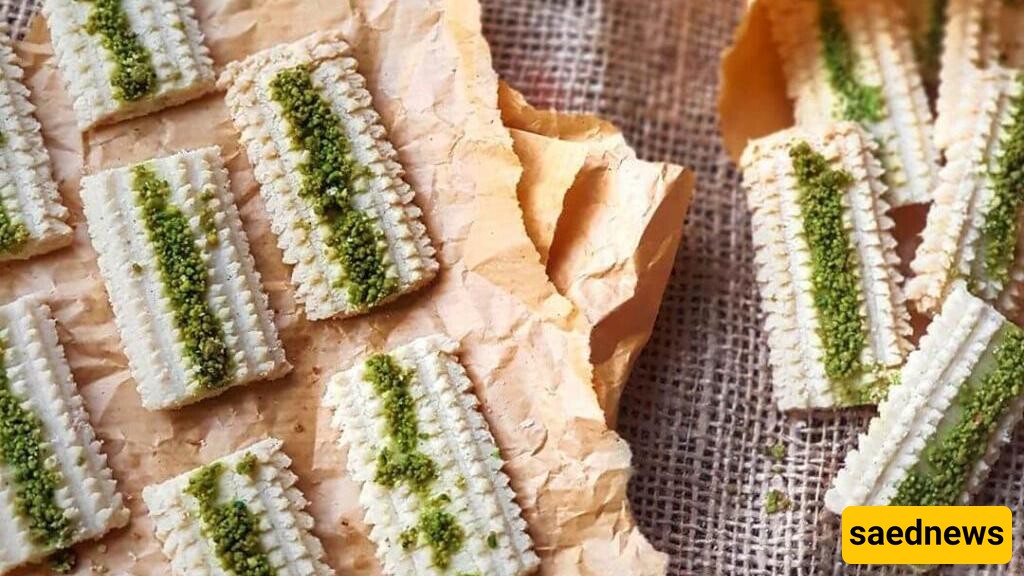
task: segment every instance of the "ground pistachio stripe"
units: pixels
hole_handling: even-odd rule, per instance
[[[955,424],[939,432],[928,442],[921,461],[900,484],[890,505],[905,506],[946,506],[958,504],[975,465],[986,453],[989,442],[1007,411],[1021,394],[1021,387],[1024,382],[1024,330],[1008,322],[994,340],[997,344],[993,351],[995,366],[979,377],[965,381],[953,404],[960,409]]]
[[[85,31],[92,35],[99,35],[102,46],[107,50],[114,61],[114,69],[111,76],[111,83],[114,89],[114,96],[117,100],[125,102],[137,101],[157,91],[159,81],[150,54],[132,29],[121,0],[76,0],[92,4],[92,9],[85,26]]]
[[[29,234],[27,229],[23,223],[12,218],[3,202],[2,194],[0,194],[0,255],[5,254],[12,253],[18,250],[27,242]],[[7,140],[3,132],[0,132],[0,148],[5,147]]]
[[[1001,141],[1002,152],[996,168],[990,174],[992,193],[982,230],[985,271],[989,278],[1005,285],[1009,281],[1010,269],[1015,257],[1018,235],[1018,215],[1024,202],[1024,91],[1010,101],[1012,119],[1005,136]],[[1024,82],[1024,78],[1018,77],[1017,82]]]
[[[819,315],[818,333],[825,349],[823,362],[827,376],[837,388],[837,395],[847,403],[857,403],[861,393],[848,382],[864,370],[860,358],[867,344],[864,321],[861,313],[859,297],[861,290],[855,252],[843,223],[844,209],[842,199],[845,191],[853,182],[853,177],[845,171],[833,169],[826,158],[812,149],[808,143],[803,142],[791,147],[790,154],[798,188],[798,200],[803,216],[803,231],[811,256],[811,288],[814,305]]]
[[[186,216],[170,202],[171,186],[146,165],[133,167],[133,188],[142,211],[147,236],[153,246],[165,293],[171,301],[175,322],[181,333],[187,361],[194,371],[193,383],[203,389],[219,389],[228,383],[230,371],[230,359],[222,325],[206,300],[209,287],[208,272]]]
[[[290,126],[289,133],[294,143],[309,154],[309,159],[299,167],[303,182],[299,193],[311,206],[316,216],[330,231],[326,243],[344,268],[346,277],[343,282],[350,301],[358,307],[369,307],[396,293],[399,284],[387,275],[386,249],[380,232],[370,218],[352,205],[352,196],[363,190],[369,177],[367,170],[356,162],[342,122],[314,85],[310,66],[299,66],[279,72],[271,82],[271,98],[282,107],[284,116]]]
[[[13,480],[15,506],[20,516],[27,520],[32,541],[39,546],[56,549],[63,548],[72,540],[73,528],[55,499],[61,484],[61,474],[47,463],[50,454],[41,423],[36,415],[22,406],[23,400],[17,396],[13,390],[5,367],[6,343],[0,335],[0,460],[11,473]]]
[[[197,500],[204,535],[214,542],[214,552],[224,569],[235,576],[274,576],[278,573],[271,563],[260,542],[259,520],[242,501],[234,500],[224,504],[219,503],[219,481],[226,468],[221,464],[217,463],[202,468],[191,477],[185,492]]]
[[[378,457],[375,481],[391,489],[404,482],[416,493],[422,504],[418,524],[403,531],[399,544],[405,549],[411,549],[421,538],[431,547],[433,563],[444,570],[450,565],[451,558],[461,550],[466,536],[456,517],[445,509],[451,498],[448,494],[431,495],[430,488],[437,476],[436,464],[417,448],[420,437],[411,387],[415,374],[413,370],[403,367],[389,354],[378,354],[367,360],[365,378],[372,386],[376,395],[382,400],[390,445],[383,448]]]
[[[858,77],[856,58],[849,36],[844,26],[840,10],[833,0],[819,0],[819,23],[823,45],[824,57],[830,85],[839,96],[842,103],[842,119],[858,122],[877,122],[883,119],[884,113],[883,95],[880,87],[864,85]]]

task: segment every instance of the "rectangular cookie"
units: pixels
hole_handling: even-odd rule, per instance
[[[793,128],[750,143],[740,159],[752,220],[755,261],[770,349],[774,396],[782,410],[837,407],[875,403],[883,398],[890,379],[897,372],[911,346],[908,340],[911,330],[897,266],[892,220],[885,214],[889,207],[883,198],[885,189],[873,142],[856,124],[844,122],[818,130]]]
[[[839,515],[846,506],[907,505],[949,506],[969,504],[972,494],[977,491],[1024,411],[1024,395],[1020,389],[1024,378],[1024,330],[1005,320],[993,307],[970,295],[961,282],[944,302],[941,312],[932,322],[918,349],[911,353],[902,372],[901,382],[893,387],[865,435],[860,436],[858,448],[847,455],[845,463],[825,497],[826,508]]]
[[[221,393],[230,387],[279,378],[290,371],[257,270],[233,198],[218,147],[207,147],[91,175],[82,179],[82,200],[90,232],[121,336],[145,408],[153,410],[178,407]]]
[[[337,32],[321,32],[289,45],[280,45],[228,66],[219,81],[251,163],[286,262],[294,267],[292,281],[310,320],[358,315],[422,287],[433,279],[439,267],[409,185],[403,179],[403,170],[391,144],[349,47]]]
[[[916,275],[907,283],[907,296],[920,312],[935,314],[956,279],[966,279],[971,290],[1005,314],[1014,314],[1019,308],[1022,295],[1020,284],[1024,277],[1024,252],[1019,247],[1022,232],[1020,222],[1024,205],[1020,192],[1024,178],[1024,84],[1018,72],[1001,69],[997,66],[981,73],[962,94],[955,134],[949,148],[949,160],[940,173],[940,181],[915,258],[910,265]]]
[[[213,89],[215,84],[213,65],[190,0],[44,0],[42,10],[48,24],[56,58],[72,102],[79,128],[84,131],[94,127],[144,115],[197,98]]]
[[[333,425],[341,431],[340,442],[348,447],[348,471],[361,486],[360,500],[385,573],[394,576],[479,574],[520,576],[533,573],[540,564],[508,478],[502,470],[504,462],[480,410],[473,386],[456,355],[458,345],[446,336],[429,336],[382,354],[371,355],[349,370],[335,375],[328,384],[323,403],[335,410]]]
[[[51,173],[49,153],[44,146],[40,125],[33,113],[35,108],[29,101],[29,92],[22,82],[24,74],[19,66],[4,25],[0,23],[0,261],[24,259],[66,246],[72,242],[73,230],[65,223],[69,213],[62,204],[56,184]]]
[[[25,564],[38,562],[50,555],[78,543],[97,538],[128,523],[130,514],[117,487],[74,382],[48,306],[35,297],[26,297],[0,308],[0,417],[4,425],[0,428],[0,519],[0,575]]]
[[[766,3],[772,24],[772,31],[783,65],[789,95],[795,102],[795,123],[809,126],[841,120],[857,122],[871,134],[878,143],[878,153],[885,171],[883,177],[888,188],[887,200],[893,207],[929,202],[938,165],[938,155],[932,141],[933,121],[917,65],[906,16],[899,3],[888,0],[778,0]]]
[[[155,532],[171,565],[171,573],[177,576],[251,575],[332,576],[336,573],[323,561],[324,549],[312,532],[314,520],[304,511],[308,503],[296,485],[297,477],[290,470],[291,461],[282,449],[282,441],[272,438],[257,443],[245,449],[160,484],[144,488],[143,497],[155,526]],[[219,553],[217,549],[231,549],[233,554]]]
[[[1020,37],[1020,31],[1024,26],[1024,4],[1002,0],[943,0],[946,4],[943,16],[945,25],[942,37],[940,78],[934,140],[940,151],[946,151],[956,137],[956,127],[970,98],[970,93],[980,73],[994,66],[1024,67],[1024,42]]]

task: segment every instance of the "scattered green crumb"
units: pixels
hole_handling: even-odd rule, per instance
[[[789,510],[792,506],[792,502],[787,495],[777,489],[772,489],[767,492],[764,498],[763,508],[765,512],[770,515]]]
[[[787,454],[787,448],[786,444],[781,441],[776,441],[768,450],[769,454],[775,462],[780,462],[784,460]]]
[[[499,543],[498,541],[498,537],[497,533],[492,531],[488,535],[486,539],[486,543],[488,547],[493,550],[497,548]]]
[[[236,472],[243,476],[251,476],[256,469],[258,464],[258,460],[255,454],[247,452],[236,465]]]

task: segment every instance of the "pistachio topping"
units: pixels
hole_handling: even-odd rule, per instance
[[[18,219],[9,214],[2,200],[2,194],[0,194],[0,255],[13,253],[19,250],[29,240],[29,233],[27,227]]]
[[[450,565],[452,556],[462,548],[465,538],[465,534],[454,515],[446,511],[444,507],[449,501],[447,495],[442,495],[429,502],[421,514],[418,526],[418,531],[431,548],[433,562],[438,568],[445,569]]]
[[[216,463],[199,470],[190,478],[186,493],[195,498],[198,504],[204,535],[214,543],[215,552],[224,570],[236,576],[275,576],[276,572],[260,543],[259,521],[242,501],[236,500],[222,504],[218,502],[220,479],[225,470],[222,464]]]
[[[1008,322],[995,337],[997,344],[992,353],[994,366],[979,376],[973,376],[964,382],[953,404],[958,408],[955,421],[951,426],[943,427],[929,440],[920,462],[901,482],[890,505],[909,506],[946,506],[959,504],[973,468],[986,453],[989,442],[1007,411],[1021,392],[1021,387],[1024,382],[1024,330]]]
[[[856,56],[851,46],[851,42],[842,22],[842,16],[834,0],[819,0],[820,19],[819,23],[823,45],[824,59],[830,84],[841,100],[842,107],[840,111],[843,119],[858,122],[877,122],[883,119],[883,99],[880,87],[864,85],[858,77],[856,69]]]
[[[1002,152],[997,165],[989,175],[992,187],[992,193],[982,230],[985,272],[991,280],[1004,284],[1009,281],[1009,271],[1015,256],[1018,232],[1018,215],[1024,202],[1024,93],[1013,98],[1011,103],[1012,113],[1009,128],[1001,143]],[[1019,77],[1016,82],[1024,82],[1024,78]]]
[[[844,209],[842,199],[845,189],[853,183],[853,177],[845,171],[833,169],[826,158],[812,149],[808,143],[802,142],[789,149],[797,181],[799,202],[803,215],[803,231],[811,256],[812,273],[811,278],[813,302],[819,316],[818,333],[825,351],[824,364],[827,377],[838,387],[837,394],[845,403],[856,404],[870,391],[857,390],[849,381],[864,371],[860,358],[866,344],[865,328],[859,302],[860,286],[854,251],[844,226],[843,217]]]
[[[366,363],[365,379],[372,385],[375,393],[382,401],[388,436],[390,445],[383,448],[378,456],[375,481],[387,487],[393,487],[404,482],[417,494],[423,504],[418,524],[401,532],[399,544],[405,549],[411,549],[420,538],[431,547],[433,563],[442,570],[449,565],[452,558],[462,547],[466,535],[455,517],[444,509],[451,499],[446,493],[430,498],[429,490],[438,474],[436,464],[416,448],[420,439],[411,387],[415,374],[413,370],[402,367],[390,354],[379,354],[371,357]]]
[[[92,3],[92,10],[85,25],[86,32],[92,35],[99,35],[102,46],[111,54],[115,63],[111,78],[114,96],[119,101],[130,102],[139,100],[155,92],[158,86],[158,78],[149,53],[131,27],[120,0],[79,0]]]
[[[252,476],[258,465],[258,460],[255,454],[248,452],[240,459],[235,468],[237,473],[244,476]]]
[[[193,370],[193,384],[207,390],[221,388],[228,383],[230,363],[222,325],[206,301],[209,284],[208,272],[201,253],[195,242],[187,217],[169,201],[171,192],[170,185],[146,165],[133,167],[133,188],[141,208],[148,237],[153,246],[165,293],[171,302],[175,321],[182,334],[186,358]]]
[[[23,399],[14,393],[5,367],[6,343],[0,335],[0,461],[11,473],[15,506],[19,514],[28,521],[31,540],[39,546],[58,549],[69,544],[73,536],[72,525],[56,501],[56,494],[61,484],[60,472],[49,462],[50,452],[44,437],[42,424],[34,413],[23,407]]]
[[[281,71],[271,82],[271,98],[281,106],[289,127],[289,135],[295,145],[307,153],[308,157],[299,168],[302,184],[299,194],[311,207],[320,225],[328,228],[326,241],[331,253],[343,266],[346,275],[339,287],[346,289],[349,300],[358,307],[370,307],[395,293],[399,286],[396,280],[388,275],[388,256],[383,236],[371,218],[352,204],[353,195],[366,190],[368,170],[357,163],[341,120],[314,86],[311,67],[299,66]]]
[[[945,29],[948,6],[948,0],[931,0],[929,6],[927,26],[922,36],[915,45],[918,60],[921,66],[922,76],[932,82],[937,80],[941,63],[940,61],[945,38]]]

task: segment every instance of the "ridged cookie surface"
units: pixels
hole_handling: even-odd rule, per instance
[[[969,294],[962,284],[952,291],[918,347],[909,357],[899,384],[891,389],[865,434],[860,436],[858,448],[848,454],[844,465],[825,497],[826,508],[840,515],[846,506],[919,505],[946,506],[967,504],[982,482],[1024,411],[1024,395],[1020,390],[1024,375],[1024,331],[1004,319],[995,309]]]
[[[68,366],[49,307],[34,297],[27,297],[0,308],[0,444],[0,548],[0,574],[24,564],[41,561],[52,553],[80,542],[97,538],[128,523],[129,515],[92,427]]]
[[[270,574],[281,576],[332,576],[336,573],[323,561],[324,549],[312,532],[314,520],[304,511],[308,503],[296,486],[297,478],[290,470],[291,461],[283,451],[281,440],[268,439],[205,466],[144,490],[143,497],[155,525],[155,531],[171,564],[171,572],[177,576],[264,576]],[[233,554],[219,554],[218,549],[231,549]]]
[[[93,127],[147,114],[194,99],[210,91],[215,85],[213,66],[190,0],[44,0],[42,7],[50,32],[57,61],[72,101],[79,128],[84,131]]]
[[[51,173],[49,153],[44,146],[40,125],[34,116],[34,107],[29,100],[29,92],[22,82],[23,72],[17,62],[3,24],[0,24],[0,261],[22,259],[45,253],[70,244],[73,230],[65,223],[69,212],[61,203],[61,199]]]
[[[82,198],[91,236],[126,351],[144,406],[149,409],[173,408],[215,395],[233,386],[282,377],[290,369],[234,203],[218,147],[181,152],[130,167],[114,169],[82,178]]]
[[[938,166],[938,155],[932,140],[933,121],[915,58],[912,41],[904,12],[899,3],[888,0],[778,0],[766,3],[772,23],[772,32],[782,60],[789,95],[795,102],[795,117],[798,125],[812,126],[842,120],[857,122],[871,134],[878,143],[878,154],[885,170],[883,177],[888,188],[887,201],[894,207],[930,201]]]
[[[457,344],[445,336],[429,336],[383,354],[372,355],[354,367],[333,377],[327,387],[324,403],[335,410],[333,425],[341,431],[341,442],[348,447],[348,468],[353,478],[361,484],[360,500],[385,573],[396,576],[482,574],[497,576],[520,576],[533,573],[540,564],[508,478],[502,470],[504,463],[479,408],[469,378],[456,357]]]
[[[819,130],[795,128],[749,143],[741,161],[752,220],[755,260],[770,347],[774,394],[781,410],[872,404],[883,398],[891,376],[897,372],[909,350],[910,326],[898,271],[892,220],[888,217],[881,172],[871,141],[855,123],[841,123]]]
[[[286,262],[293,266],[292,280],[309,319],[358,315],[426,285],[435,277],[439,266],[409,185],[403,179],[403,169],[390,142],[348,45],[336,31],[315,34],[292,44],[278,46],[228,66],[220,82],[251,163]]]
[[[1021,294],[1020,284],[1024,279],[1024,253],[1018,248],[1022,231],[1020,225],[1022,203],[1020,191],[1024,183],[1024,87],[1018,73],[996,67],[979,75],[963,95],[955,137],[949,147],[947,164],[942,169],[934,203],[929,212],[921,243],[911,264],[915,275],[907,284],[907,296],[922,313],[936,313],[956,279],[966,279],[971,290],[1006,314],[1013,314],[1019,309]]]

